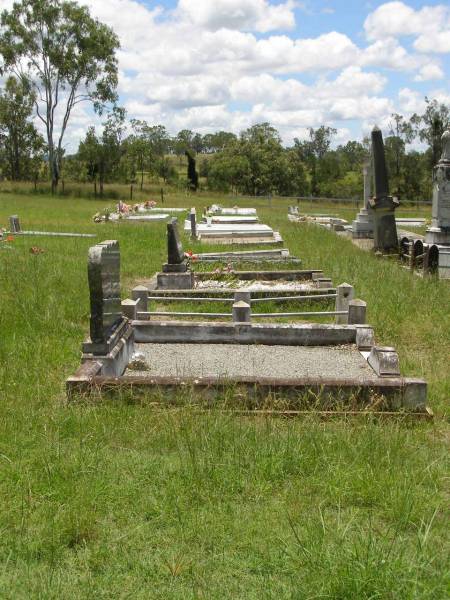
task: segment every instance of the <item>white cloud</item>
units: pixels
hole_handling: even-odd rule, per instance
[[[433,63],[430,63],[425,65],[420,69],[418,74],[414,78],[415,81],[420,82],[432,80],[443,79],[444,77],[444,73],[441,67],[437,64]]]
[[[120,38],[121,48],[118,54],[120,71],[119,88],[121,103],[128,109],[128,116],[165,124],[172,133],[186,127],[202,132],[225,128],[237,132],[259,121],[271,121],[286,142],[304,135],[309,126],[330,125],[338,128],[343,140],[355,123],[371,128],[374,123],[387,123],[392,112],[421,112],[424,94],[413,89],[415,83],[443,79],[445,64],[431,57],[431,53],[444,52],[450,43],[450,36],[446,38],[450,9],[442,5],[415,10],[403,2],[387,2],[368,15],[364,25],[368,42],[354,41],[343,31],[326,30],[315,37],[301,36],[304,23],[293,33],[296,8],[307,12],[309,6],[295,0],[180,0],[174,9],[167,10],[145,0],[80,0],[90,8],[92,14],[112,27]],[[88,125],[100,122],[89,110],[76,115],[70,126],[67,139],[75,140]],[[396,97],[392,89],[397,73],[405,74],[412,81],[407,88],[402,78],[402,88]],[[320,8],[315,7],[315,18],[330,24],[330,19],[320,15]],[[414,37],[406,45],[401,38],[405,35]],[[12,0],[0,0],[0,7],[5,7]],[[379,69],[395,70],[393,75]]]
[[[419,10],[415,10],[403,2],[395,1],[383,4],[368,16],[364,24],[364,29],[369,40],[379,40],[392,37],[418,36],[414,43],[414,48],[420,52],[446,53],[450,51],[450,9],[448,5],[425,6]]]
[[[246,30],[262,32],[291,29],[295,26],[295,16],[293,10],[295,3],[289,0],[281,4],[273,5],[266,0],[179,0],[177,11],[181,18],[187,19],[197,26],[208,29],[217,30],[224,28]]]

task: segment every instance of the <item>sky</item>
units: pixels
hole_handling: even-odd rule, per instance
[[[83,0],[94,16],[114,29],[120,39],[119,64],[119,97],[130,118],[144,119],[151,124],[164,124],[172,135],[184,127],[204,134],[221,129],[238,132],[254,124],[267,121],[277,128],[287,145],[295,138],[306,139],[309,127],[332,126],[337,129],[336,143],[344,143],[349,139],[361,139],[376,124],[387,131],[392,112],[407,116],[423,111],[425,95],[450,104],[450,4],[446,2],[411,0],[387,2],[369,0]],[[88,107],[81,107],[73,117],[66,142],[68,148],[75,149],[88,126],[97,122]]]

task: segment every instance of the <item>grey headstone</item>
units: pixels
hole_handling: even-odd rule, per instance
[[[179,237],[178,228],[178,223],[175,217],[167,224],[167,232],[168,254],[168,264],[180,264],[184,262],[185,258],[183,249],[182,244]]]
[[[21,228],[19,219],[18,215],[13,215],[9,217],[9,221],[10,231],[12,233],[17,233],[21,232]]]
[[[91,247],[88,256],[88,279],[89,283],[91,315],[90,322],[90,332],[91,342],[95,344],[104,344],[122,321],[120,280],[120,253],[118,241],[108,240]]]
[[[382,133],[378,127],[374,127],[372,134],[372,152],[374,169],[375,189],[375,196],[370,200],[369,204],[373,210],[374,240],[374,249],[388,252],[391,251],[398,251],[398,238],[394,211],[398,205],[398,201],[389,195],[389,184],[387,171]]]

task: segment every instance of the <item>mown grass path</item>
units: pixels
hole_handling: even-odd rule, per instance
[[[289,224],[286,218],[287,203],[268,209],[266,201],[255,201],[261,220],[280,230],[291,252],[303,258],[304,267],[321,268],[338,284],[347,280],[368,303],[368,317],[380,342],[398,347],[403,373],[424,377],[430,382],[429,401],[437,416],[433,424],[377,423],[355,421],[322,423],[317,420],[245,419],[211,413],[200,417],[188,410],[155,412],[149,406],[112,403],[65,406],[63,381],[79,364],[80,344],[88,331],[87,248],[94,242],[86,239],[16,238],[10,250],[0,249],[0,528],[0,598],[339,598],[445,598],[448,590],[448,489],[444,486],[448,467],[448,429],[445,413],[450,395],[450,286],[444,282],[421,279],[395,265],[358,250],[349,242],[317,227]],[[96,201],[5,195],[0,198],[0,222],[5,225],[9,214],[19,213],[24,228],[99,233],[98,239],[120,239],[124,298],[135,280],[155,273],[165,258],[165,225],[94,225],[90,218],[103,203]],[[193,198],[168,196],[167,205],[190,207]],[[31,255],[30,246],[40,246],[45,253]],[[207,196],[194,201],[199,208],[209,203]]]

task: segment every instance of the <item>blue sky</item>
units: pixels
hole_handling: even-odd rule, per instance
[[[450,5],[446,2],[410,0],[388,2],[356,0],[83,0],[94,15],[114,28],[121,41],[119,94],[129,116],[147,120],[151,124],[163,123],[172,134],[185,127],[202,133],[222,129],[238,132],[257,122],[269,121],[278,129],[287,145],[296,137],[306,138],[309,126],[331,125],[338,129],[336,143],[362,138],[376,123],[386,131],[393,111],[406,115],[423,111],[425,95],[450,104]],[[68,131],[68,145],[75,145],[92,121],[92,115],[88,109],[80,109]]]

